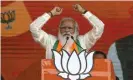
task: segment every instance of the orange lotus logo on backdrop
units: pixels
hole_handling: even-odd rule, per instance
[[[76,52],[77,51],[73,51],[70,56],[69,53],[67,51],[63,50],[62,51],[61,53],[58,52],[54,50],[52,50],[52,51],[54,55],[54,62],[55,66],[59,73],[57,75],[65,79],[73,80],[77,80],[84,79],[91,76],[89,72],[90,72],[93,66],[93,56],[94,52],[92,52],[88,54],[86,51],[86,50],[81,51],[78,55]]]
[[[12,26],[9,24],[15,20],[15,11],[13,10],[9,10],[11,11],[1,13],[1,23],[4,23],[8,25],[4,28],[7,29],[5,30],[12,29]]]
[[[1,13],[1,31],[2,29],[1,35],[5,37],[9,37],[16,36],[20,35],[28,31],[29,29],[29,25],[32,21],[28,12],[23,2],[19,1],[15,1],[17,2],[12,2],[11,4],[4,6],[2,6]]]

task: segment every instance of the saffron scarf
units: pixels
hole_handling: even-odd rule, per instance
[[[81,46],[80,43],[78,39],[76,40],[76,43],[74,42],[71,47],[69,48],[71,53],[71,52],[75,50],[76,51],[76,53],[79,53],[81,51],[81,48],[79,46],[77,46],[77,44]],[[60,52],[63,46],[61,45],[61,42],[59,40],[56,41],[53,47],[53,49],[57,51]],[[52,55],[52,58],[54,58],[54,56]],[[76,44],[76,43],[78,43]]]

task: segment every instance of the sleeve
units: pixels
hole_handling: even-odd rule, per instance
[[[49,44],[51,44],[52,40],[53,40],[57,39],[52,35],[48,34],[44,31],[41,29],[46,22],[50,19],[50,16],[46,13],[43,14],[43,15],[39,17],[30,24],[30,30],[32,34],[34,40],[39,43],[44,47],[47,48],[45,47]]]
[[[89,49],[92,47],[101,36],[103,32],[104,28],[104,23],[100,20],[94,15],[90,12],[89,11],[84,14],[83,15],[89,22],[92,26],[93,27],[91,31],[87,32],[84,36],[83,34],[83,38],[85,42],[86,48]]]
[[[116,47],[114,42],[109,49],[107,56],[107,58],[111,60],[113,64],[114,68],[115,75],[118,77],[119,77],[120,80],[123,80],[123,75],[121,74],[123,74],[121,65],[120,61],[118,57]]]

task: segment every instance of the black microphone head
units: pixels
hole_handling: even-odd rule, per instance
[[[75,39],[73,38],[75,37],[71,36],[72,39]]]
[[[70,39],[68,38],[70,37],[66,37],[66,40]]]

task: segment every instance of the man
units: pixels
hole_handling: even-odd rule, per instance
[[[105,53],[101,51],[95,51],[94,55],[94,59],[107,59],[107,57]],[[116,80],[120,80],[119,79],[116,75]]]
[[[86,10],[78,4],[74,4],[76,5],[73,5],[74,10],[81,13],[90,23],[93,27],[93,29],[85,34],[86,35],[80,35],[79,37],[78,33],[79,27],[77,23],[74,19],[70,18],[63,18],[60,23],[59,28],[58,37],[56,37],[47,33],[41,29],[46,22],[51,18],[62,13],[63,9],[59,7],[57,7],[53,8],[50,12],[46,13],[45,13],[30,24],[30,30],[35,41],[36,41],[41,44],[45,49],[46,47],[46,57],[47,59],[51,59],[53,55],[51,49],[54,49],[58,51],[61,51],[62,48],[71,53],[71,51],[76,50],[78,52],[79,52],[83,49],[82,48],[86,49],[90,49],[96,42],[101,36],[103,32],[104,28],[104,25],[102,21],[100,20],[90,12]]]
[[[133,80],[133,34],[128,36],[127,36],[118,40],[114,43],[113,43],[109,49],[108,56],[107,54],[108,59],[110,59],[113,63],[114,68],[116,76],[118,76],[120,80]]]

